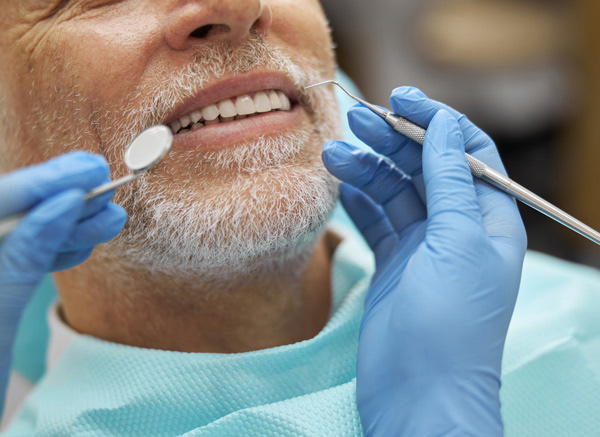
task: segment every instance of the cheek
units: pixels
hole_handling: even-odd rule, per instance
[[[268,3],[272,10],[273,16],[271,35],[275,38],[280,38],[284,44],[292,47],[306,57],[317,57],[333,71],[333,62],[332,43],[327,20],[318,2],[311,0],[273,0]]]
[[[120,115],[129,107],[135,106],[130,97],[135,93],[147,71],[151,58],[157,51],[152,45],[157,42],[147,35],[153,31],[153,22],[146,16],[142,19],[134,14],[122,11],[118,14],[98,15],[89,19],[76,18],[58,23],[47,33],[28,59],[22,65],[18,88],[21,97],[15,100],[23,107],[22,114],[39,114],[22,117],[21,125],[27,126],[21,142],[32,151],[29,155],[43,153],[43,160],[72,148],[103,152],[104,133],[113,131],[109,120],[121,119]]]
[[[98,132],[110,127],[94,122],[102,119],[108,113],[120,112],[126,95],[136,88],[144,74],[152,48],[144,45],[145,39],[140,29],[141,23],[126,13],[112,19],[100,17],[88,20],[74,19],[60,23],[48,32],[27,58],[23,57],[16,68],[13,105],[20,116],[18,120],[20,134],[19,138],[26,155],[34,161],[42,160],[74,148],[101,152]],[[126,34],[117,29],[128,29]]]
[[[63,48],[61,55],[66,65],[66,74],[76,78],[77,85],[81,87],[89,97],[100,100],[105,103],[117,102],[138,85],[153,51],[148,45],[149,38],[145,35],[144,30],[151,28],[146,21],[145,27],[140,20],[127,14],[118,18],[99,18],[86,22],[63,26],[62,30],[56,37],[55,46]],[[126,32],[119,29],[127,29]]]

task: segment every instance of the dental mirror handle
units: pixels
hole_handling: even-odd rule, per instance
[[[125,176],[97,187],[87,193],[85,197],[86,202],[92,199],[131,182],[138,178],[141,174],[141,172],[137,173],[131,173]],[[17,226],[19,222],[28,212],[23,212],[12,215],[0,220],[0,241]]]
[[[595,243],[600,245],[600,233],[593,229],[534,193],[515,182],[467,153],[465,153],[472,174],[493,186],[509,194],[525,204],[553,219],[561,224],[587,238]],[[394,129],[423,146],[426,130],[404,118],[391,113],[386,113],[383,119]]]
[[[18,213],[13,215],[12,215],[5,218],[0,221],[0,243],[4,237],[8,234],[16,227],[19,222],[27,213]]]
[[[93,189],[85,195],[85,199],[89,201],[90,200],[103,194],[127,184],[133,181],[141,175],[141,171],[137,173],[131,173],[116,180],[107,183]]]

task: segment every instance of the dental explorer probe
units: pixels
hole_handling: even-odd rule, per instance
[[[563,211],[549,202],[490,167],[481,161],[466,153],[467,159],[472,175],[509,194],[524,203],[592,241],[600,246],[600,233]],[[423,146],[426,130],[405,118],[378,107],[354,95],[338,82],[333,80],[328,80],[305,87],[304,90],[328,84],[338,85],[348,96],[362,104],[385,120],[393,129]]]

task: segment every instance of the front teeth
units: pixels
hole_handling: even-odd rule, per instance
[[[211,105],[207,107],[206,107],[201,110],[201,114],[204,120],[210,121],[213,120],[217,119],[219,116],[219,110],[217,106],[218,105]]]
[[[255,106],[256,112],[261,113],[268,112],[272,110],[272,108],[270,100],[267,94],[261,92],[256,94],[253,100],[253,105]]]
[[[255,105],[252,99],[249,95],[246,94],[241,96],[237,97],[236,102],[234,107],[236,112],[235,115],[249,115],[257,112]]]
[[[248,117],[257,113],[264,113],[276,110],[290,111],[291,107],[291,103],[289,99],[283,92],[274,90],[256,92],[253,96],[245,94],[234,99],[227,99],[217,103],[208,106],[183,116],[169,124],[174,134],[186,132],[190,130],[196,130],[202,127],[223,122],[227,122]]]
[[[217,106],[221,117],[226,118],[235,117],[237,114],[236,110],[236,106],[232,100],[231,99],[227,99],[218,103]]]
[[[198,111],[195,111],[190,114],[190,118],[192,123],[197,123],[204,118],[203,117],[202,111],[196,110]]]

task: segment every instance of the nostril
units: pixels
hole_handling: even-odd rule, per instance
[[[209,25],[205,25],[199,28],[198,28],[191,33],[190,36],[196,38],[205,38],[210,32],[213,28],[215,26],[211,24]]]
[[[229,26],[222,24],[208,24],[210,25],[205,25],[198,28],[189,35],[194,38],[206,38],[210,36],[215,36],[220,34],[229,32],[230,30]]]

